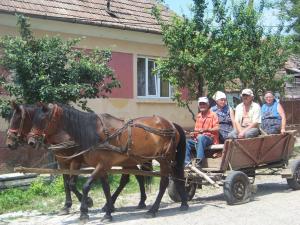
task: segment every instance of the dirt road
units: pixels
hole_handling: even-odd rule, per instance
[[[261,177],[256,180],[257,192],[253,196],[250,202],[242,205],[228,206],[224,199],[222,189],[213,189],[207,186],[202,191],[198,191],[194,198],[190,203],[190,209],[185,212],[178,211],[179,204],[172,202],[166,193],[163,199],[160,210],[156,218],[150,219],[143,218],[146,210],[136,210],[135,207],[139,198],[139,194],[131,195],[119,200],[123,206],[117,208],[117,211],[113,215],[113,220],[111,224],[129,225],[133,224],[154,225],[152,224],[165,225],[203,225],[280,225],[285,224],[300,225],[299,214],[300,216],[300,191],[293,191],[289,189],[285,181],[278,176],[274,177]],[[66,216],[50,215],[43,215],[37,212],[18,212],[0,215],[0,224],[41,225],[68,225],[79,224],[79,206],[77,206],[71,214]],[[90,210],[90,220],[86,225],[95,225],[104,224],[100,222],[103,215],[99,206]],[[153,193],[147,200],[148,205],[152,203],[155,196]]]

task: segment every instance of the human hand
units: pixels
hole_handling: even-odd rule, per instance
[[[281,134],[284,134],[286,131],[283,127],[281,130]]]
[[[245,136],[244,132],[240,132],[238,135],[238,138],[244,138]]]

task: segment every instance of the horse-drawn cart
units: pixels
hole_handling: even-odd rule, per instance
[[[201,188],[202,184],[209,183],[215,186],[222,186],[227,203],[231,205],[243,203],[249,201],[251,193],[251,185],[256,175],[280,175],[287,180],[288,185],[295,190],[300,190],[300,160],[295,160],[289,164],[289,160],[292,156],[295,140],[294,131],[289,131],[285,134],[271,135],[266,135],[248,139],[227,140],[224,145],[214,145],[205,151],[206,158],[203,160],[201,170],[199,170],[192,164],[187,166],[185,170],[186,184],[186,189],[190,200],[192,199],[197,188]],[[175,201],[179,201],[180,197],[177,193],[173,183],[171,182],[168,189],[170,198]],[[260,169],[267,169],[263,172],[259,172]]]
[[[223,144],[210,146],[205,152],[206,157],[203,161],[201,171],[192,164],[185,167],[185,185],[189,201],[193,198],[197,188],[201,188],[205,184],[210,184],[216,187],[222,186],[227,203],[231,205],[243,203],[249,201],[251,194],[251,185],[257,175],[280,175],[287,180],[288,186],[295,190],[300,190],[300,160],[295,160],[290,163],[288,162],[292,155],[295,141],[294,131],[288,131],[284,134],[272,135],[263,135],[255,138],[245,139],[228,140]],[[94,169],[68,170],[60,170],[33,168],[22,168],[16,168],[17,172],[33,173],[60,174],[70,174],[74,175],[85,174],[90,174]],[[118,173],[151,176],[160,176],[159,171],[150,171],[113,169],[108,172],[114,174]],[[168,188],[168,192],[171,199],[177,202],[181,200],[173,181],[171,180]],[[266,169],[262,173],[261,169]]]

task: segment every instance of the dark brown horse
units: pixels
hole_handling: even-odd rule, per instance
[[[83,187],[83,196],[80,209],[81,211],[80,219],[88,219],[88,208],[86,202],[86,198],[93,182],[99,177],[102,183],[103,190],[107,201],[107,209],[103,220],[112,220],[113,203],[110,192],[109,184],[107,180],[107,172],[114,166],[120,166],[128,168],[143,164],[151,159],[156,159],[160,164],[161,181],[158,195],[154,204],[147,213],[148,216],[155,216],[169,181],[169,175],[173,176],[177,188],[182,200],[181,209],[185,211],[188,207],[186,195],[183,182],[184,174],[185,140],[185,134],[183,130],[179,125],[175,126],[167,120],[158,116],[137,118],[125,123],[121,120],[107,114],[98,116],[94,113],[85,113],[68,106],[50,104],[49,107],[41,107],[35,115],[29,143],[36,143],[36,137],[47,135],[54,135],[64,130],[79,144],[84,151],[80,151],[72,157],[76,157],[80,155],[84,158],[84,162],[95,169]]]
[[[22,145],[27,144],[27,137],[32,127],[33,118],[36,110],[38,106],[32,105],[18,105],[13,102],[13,114],[10,120],[9,128],[7,133],[6,144],[8,148],[13,150],[18,148],[20,144]],[[76,186],[77,176],[63,175],[64,186],[65,192],[65,202],[64,207],[60,210],[60,214],[67,214],[72,205],[71,191],[75,194],[80,202],[82,198],[82,194],[78,191]],[[77,146],[67,148],[55,152],[55,154],[58,164],[61,169],[80,169],[82,159],[79,157],[69,160],[59,157],[62,156],[66,157],[72,155],[79,150]],[[52,137],[50,141],[54,144],[61,143],[66,141],[70,141],[70,136],[66,133],[62,133],[56,137]],[[92,198],[88,198],[88,205],[90,208],[93,204]]]
[[[26,138],[32,127],[32,123],[35,111],[38,107],[34,105],[21,105],[13,104],[13,114],[10,120],[10,126],[7,133],[7,137],[6,142],[7,146],[11,149],[16,149],[19,144],[23,144],[27,143]],[[65,157],[71,156],[79,150],[79,146],[70,146],[65,149],[59,149],[54,152],[58,163],[61,169],[71,169],[73,170],[80,169],[83,161],[82,156],[80,156],[70,159],[66,159]],[[75,194],[79,201],[81,201],[82,195],[77,189],[76,186],[77,176],[63,175],[64,184],[65,192],[65,203],[63,209],[61,209],[60,214],[67,214],[72,205],[71,191]],[[58,134],[51,136],[47,136],[46,140],[50,144],[55,144],[64,143],[70,141],[71,139],[69,135],[63,131]],[[145,186],[144,176],[136,176],[138,182],[140,186],[141,198],[137,208],[142,208],[146,207],[145,203],[146,199]],[[123,189],[129,181],[129,175],[125,174],[122,174],[119,187],[116,190],[112,197],[114,203],[118,196]],[[152,170],[152,163],[148,163],[141,166],[145,170]],[[88,205],[92,206],[93,202],[91,198],[88,198]]]

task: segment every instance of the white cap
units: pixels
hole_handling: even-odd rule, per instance
[[[216,101],[220,99],[226,99],[226,94],[220,91],[218,91],[214,94],[213,99]]]
[[[198,103],[202,102],[203,103],[209,104],[209,101],[207,97],[199,97],[198,99]]]
[[[242,93],[240,94],[242,95],[246,94],[244,95],[254,96],[253,91],[250,89],[243,89]]]

